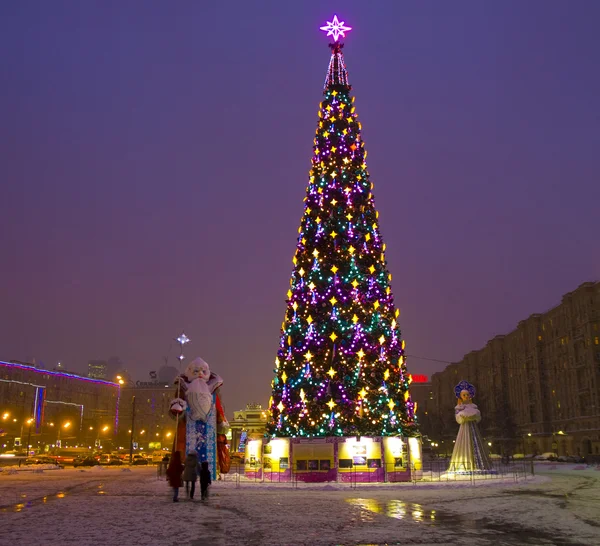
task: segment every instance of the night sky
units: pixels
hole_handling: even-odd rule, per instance
[[[146,380],[168,354],[173,365],[178,351],[172,341],[183,329],[192,340],[186,355],[203,357],[225,380],[223,395],[228,412],[268,399],[310,163],[318,106],[330,53],[324,33],[317,30],[335,13],[351,27],[344,52],[363,132],[392,282],[411,373],[431,374],[445,365],[413,357],[455,361],[496,335],[512,330],[520,320],[559,304],[561,295],[583,282],[600,278],[600,103],[600,1],[409,2],[389,1],[176,1],[21,1],[0,3],[0,360],[20,359],[85,372],[87,360],[119,355],[136,379]]]

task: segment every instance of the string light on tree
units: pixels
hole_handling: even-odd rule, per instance
[[[335,16],[320,29],[333,37],[332,50],[324,87],[324,97],[319,107],[312,162],[293,263],[294,267],[287,296],[287,309],[282,327],[270,402],[271,416],[268,431],[272,436],[293,437],[415,435],[416,428],[402,341],[385,256],[385,250],[373,197],[373,187],[366,165],[366,152],[349,82],[340,40],[351,28]]]

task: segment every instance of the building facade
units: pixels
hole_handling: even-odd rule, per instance
[[[94,444],[98,440],[113,438],[118,428],[120,388],[118,384],[102,380],[88,378],[62,371],[40,369],[28,364],[0,361],[0,429],[2,433],[0,445],[6,449],[19,448],[29,442],[34,447],[47,445],[69,443]]]
[[[107,361],[103,360],[90,360],[88,363],[88,377],[98,379],[107,379]]]
[[[175,428],[175,421],[169,411],[171,401],[176,397],[175,389],[172,384],[157,381],[145,382],[138,381],[134,383],[128,383],[122,388],[120,408],[120,424],[118,437],[120,443],[124,448],[129,446],[133,429],[133,442],[145,450],[150,449],[159,449],[163,447],[171,447]]]
[[[429,436],[431,431],[431,426],[430,422],[431,414],[431,409],[433,402],[433,395],[432,384],[426,375],[415,374],[411,374],[411,381],[409,389],[412,401],[415,402],[415,414],[419,427],[420,432],[424,436]]]
[[[587,282],[563,296],[561,304],[542,314],[534,314],[519,323],[515,330],[503,336],[497,336],[488,342],[484,348],[468,353],[460,362],[451,364],[443,371],[432,375],[433,404],[429,414],[432,435],[444,440],[451,440],[457,432],[453,409],[456,403],[453,388],[460,380],[465,379],[474,384],[477,390],[476,402],[482,413],[481,429],[486,440],[492,442],[492,452],[533,454],[551,452],[561,455],[600,455],[600,283]]]
[[[257,439],[262,438],[266,430],[266,426],[268,419],[268,410],[264,410],[260,404],[247,404],[245,410],[234,411],[233,419],[230,422],[231,438],[230,443],[231,451],[235,452],[244,451],[244,444],[250,439]],[[242,448],[240,450],[240,443]]]

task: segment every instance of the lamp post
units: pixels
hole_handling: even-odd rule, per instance
[[[30,453],[29,449],[30,445],[31,431],[32,425],[34,421],[34,419],[33,418],[29,418],[27,421],[27,423],[29,426],[28,433],[28,437],[26,447],[27,451],[27,455],[28,457]]]
[[[66,430],[71,426],[71,422],[69,421],[68,421],[63,424],[64,425],[58,427],[57,439],[57,443],[56,444],[58,448],[61,448],[61,442],[60,438],[61,434],[61,428],[63,428]]]
[[[107,425],[105,425],[101,428],[100,424],[97,428],[97,436],[95,444],[96,444],[96,447],[101,448],[103,447],[103,440],[101,434],[102,432],[106,432],[111,428]]]
[[[134,435],[135,415],[135,406],[136,398],[134,394],[132,397],[132,419],[130,433],[130,455],[129,453],[130,464],[132,464],[133,458],[133,439]]]

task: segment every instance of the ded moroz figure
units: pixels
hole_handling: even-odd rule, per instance
[[[222,443],[229,427],[221,402],[219,389],[223,381],[218,375],[210,371],[208,364],[199,357],[189,363],[184,373],[178,376],[175,381],[177,396],[171,403],[170,412],[177,420],[177,429],[174,442],[173,451],[179,452],[181,460],[190,453],[195,453],[199,463],[207,462],[212,478],[217,479],[217,471],[226,474],[229,470],[229,455],[226,445]]]

